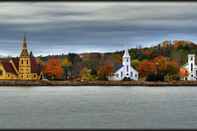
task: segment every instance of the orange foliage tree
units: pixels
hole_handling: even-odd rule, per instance
[[[180,67],[179,73],[180,77],[183,77],[181,78],[186,77],[189,75],[189,74],[187,70],[188,69],[186,69],[182,67],[181,69]]]
[[[44,65],[44,71],[43,69],[44,75],[45,73],[47,77],[53,79],[61,79],[61,78],[63,74],[63,68],[62,68],[60,59],[53,57],[54,58],[49,58],[48,62]]]
[[[99,79],[106,80],[107,80],[107,77],[112,75],[113,71],[113,65],[111,64],[107,64],[99,66],[97,70],[97,74],[99,78]]]
[[[151,62],[153,61],[149,61],[145,60],[147,61],[142,61],[139,65],[138,69],[141,77],[148,76],[150,74],[152,74],[156,72],[156,67],[155,63]]]

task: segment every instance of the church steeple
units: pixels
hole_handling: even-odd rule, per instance
[[[27,48],[27,44],[26,37],[25,34],[22,42],[22,50],[20,56],[21,57],[29,57],[29,54]]]
[[[22,46],[23,50],[25,48],[27,48],[26,36],[24,34],[23,43],[22,41]]]

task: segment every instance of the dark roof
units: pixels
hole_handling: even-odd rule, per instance
[[[31,62],[31,72],[34,73],[40,74],[41,73],[41,69],[42,69],[41,65],[36,62],[36,58],[34,57],[32,57],[30,58]],[[15,70],[14,69],[14,68],[9,60],[2,60],[1,62],[6,72],[8,72],[12,73],[17,74]],[[13,58],[11,59],[13,62],[17,70],[19,70],[19,58],[17,57],[18,58]]]
[[[122,64],[118,64],[114,66],[113,71],[114,72],[123,67],[123,65]]]
[[[17,74],[12,65],[8,60],[3,61],[1,62],[6,72],[13,73],[13,74]]]
[[[16,58],[12,58],[12,60],[17,70],[19,70],[19,58],[17,56]]]
[[[30,60],[31,58],[31,71],[32,73],[36,73],[40,74],[41,73],[41,69],[42,69],[40,64],[38,64],[35,57],[31,57]]]

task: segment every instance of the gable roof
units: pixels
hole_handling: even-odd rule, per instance
[[[114,72],[115,72],[124,66],[122,64],[118,64],[114,66],[113,71]]]
[[[12,65],[8,60],[1,61],[2,64],[4,69],[5,69],[5,71],[10,73],[17,74]]]

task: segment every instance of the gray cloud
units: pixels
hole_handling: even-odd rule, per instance
[[[166,39],[188,39],[196,41],[197,29],[197,12],[195,11],[197,7],[197,3],[186,2],[182,3],[161,3],[155,3],[151,2],[147,3],[139,3],[135,2],[123,3],[108,3],[94,2],[90,3],[84,2],[85,3],[59,2],[29,2],[7,3],[0,3],[0,27],[1,31],[0,36],[0,49],[3,54],[18,54],[16,47],[20,47],[20,41],[22,38],[24,32],[28,34],[29,46],[36,55],[43,54],[58,53],[100,51],[111,51],[120,50],[126,47],[130,48],[140,44],[144,46],[149,46],[153,44],[156,44]]]

